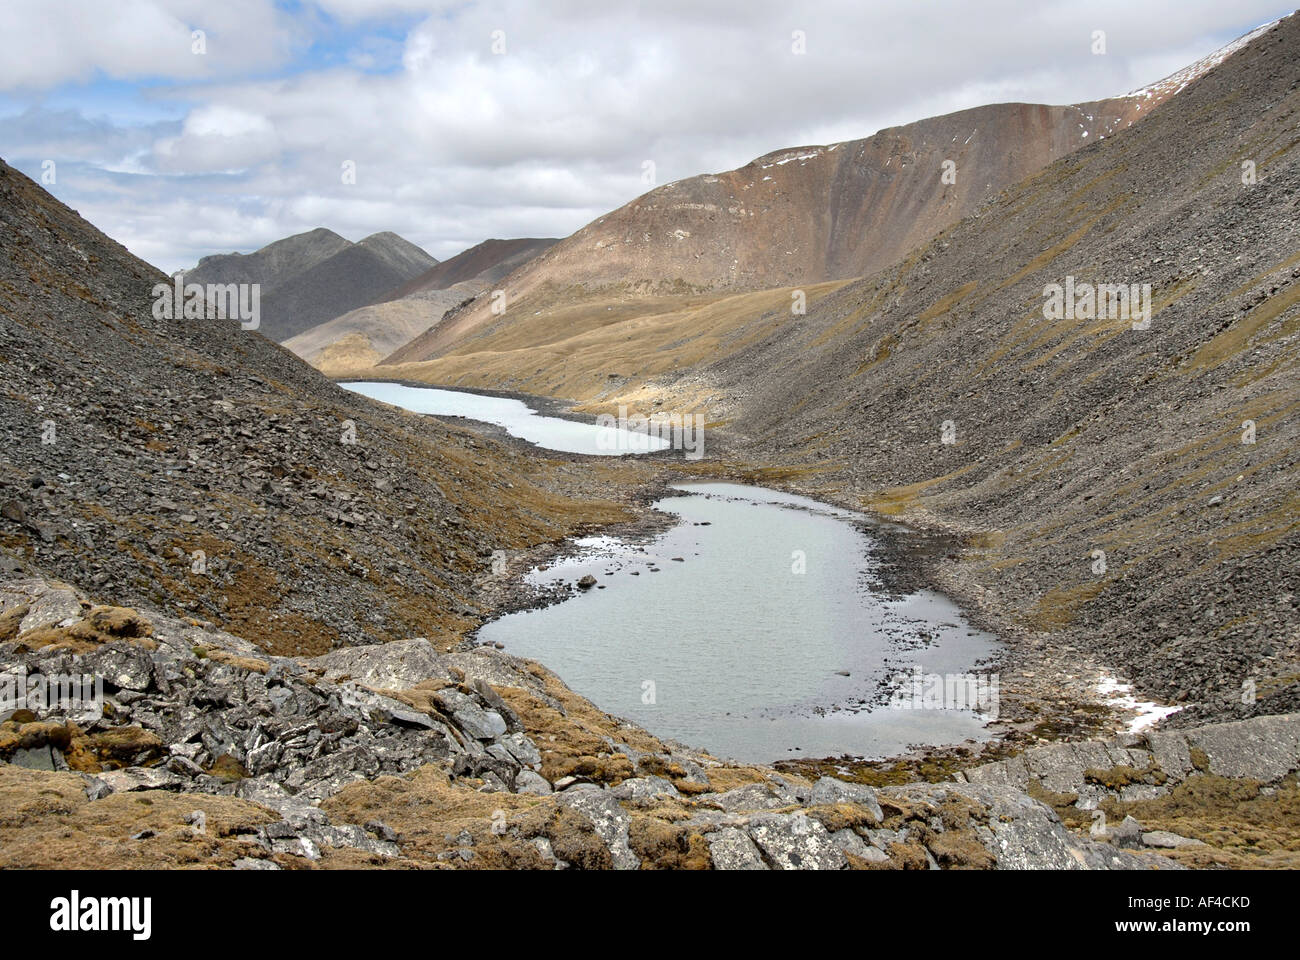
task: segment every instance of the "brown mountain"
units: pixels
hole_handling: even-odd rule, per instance
[[[1071,106],[1004,104],[980,107],[885,130],[863,140],[777,151],[727,173],[694,177],[659,187],[581,229],[502,281],[510,303],[528,304],[513,315],[535,326],[534,310],[562,290],[566,307],[577,296],[630,299],[780,287],[865,275],[895,262],[909,250],[978,207],[985,199],[1075,149],[1130,126],[1165,95],[1154,92]],[[503,330],[512,322],[494,323],[490,298],[483,299],[393,354],[385,363],[419,362],[466,346],[482,329]],[[954,163],[955,183],[942,183],[945,161]]]
[[[900,260],[909,250],[978,208],[985,200],[1067,154],[1124,130],[1231,54],[1237,45],[1230,45],[1157,83],[1124,96],[1069,106],[1003,104],[980,107],[881,131],[863,140],[779,150],[728,173],[693,177],[660,187],[592,222],[500,282],[508,300],[506,315],[492,314],[493,300],[484,296],[386,358],[384,364],[413,364],[448,356],[448,363],[404,370],[403,377],[488,386],[505,372],[516,378],[535,368],[529,349],[550,356],[571,356],[570,337],[596,331],[615,316],[659,317],[707,295],[811,284],[870,274]],[[493,367],[463,381],[471,352],[487,356]],[[525,350],[512,361],[500,356],[504,350]]]
[[[387,299],[396,300],[422,291],[445,289],[476,278],[492,282],[502,277],[560,241],[556,238],[520,238],[508,240],[489,239],[447,260],[437,264],[393,292]]]

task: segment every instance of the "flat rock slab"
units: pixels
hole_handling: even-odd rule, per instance
[[[843,852],[822,824],[801,812],[789,815],[759,814],[749,819],[748,835],[762,852],[766,860],[778,869],[792,870],[838,870],[847,866],[848,862]]]
[[[359,684],[373,688],[398,691],[408,689],[430,679],[451,680],[445,660],[425,637],[385,643],[339,649],[306,662],[308,666],[325,671],[323,679],[329,682],[338,682],[342,679],[349,679]]]
[[[884,815],[873,788],[867,785],[848,782],[829,777],[821,777],[813,787],[809,801],[811,805],[837,804],[846,803],[859,805],[871,812],[878,824],[884,821]]]
[[[1266,782],[1273,781],[1300,767],[1300,715],[1286,715],[1261,717],[1191,729],[1186,735],[1189,746],[1199,748],[1207,755],[1210,773],[1232,778],[1251,778]]]
[[[1175,862],[1153,855],[1138,855],[1080,837],[1065,827],[1051,808],[1010,787],[1000,784],[913,784],[882,789],[881,794],[914,801],[921,800],[936,806],[954,794],[974,800],[987,810],[988,832],[975,831],[988,851],[993,855],[999,869],[1179,869]]]
[[[1214,724],[1186,730],[1153,731],[1139,736],[1128,735],[1108,741],[1051,744],[1027,750],[1020,755],[967,770],[963,776],[972,784],[1003,785],[1026,791],[1032,782],[1054,793],[1085,793],[1094,799],[1096,792],[1107,788],[1086,781],[1087,769],[1109,770],[1122,765],[1141,771],[1156,766],[1167,778],[1160,784],[1128,784],[1116,793],[1120,800],[1142,800],[1161,795],[1196,771],[1192,751],[1204,752],[1209,773],[1231,778],[1252,778],[1268,784],[1300,768],[1300,714],[1287,714]]]
[[[31,630],[58,625],[68,619],[81,619],[82,613],[81,601],[76,592],[71,589],[52,586],[40,592],[31,600],[29,610],[20,623],[18,630],[19,635]]]

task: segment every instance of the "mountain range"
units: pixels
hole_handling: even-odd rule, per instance
[[[256,283],[261,285],[261,329],[263,335],[280,342],[350,310],[376,302],[390,292],[438,263],[433,257],[393,232],[376,233],[354,244],[323,227],[274,242],[250,254],[220,254],[203,257],[193,269],[185,272],[186,283]]]
[[[511,240],[487,240],[434,266],[381,297],[377,302],[346,312],[284,341],[284,345],[329,375],[341,376],[368,368],[421,333],[436,325],[446,312],[484,291],[558,241],[551,239],[526,238]]]
[[[502,281],[510,302],[530,306],[499,320],[482,298],[388,357],[385,364],[417,363],[481,349],[494,353],[521,338],[514,321],[527,317],[527,347],[545,349],[549,332],[545,320],[532,319],[537,309],[566,334],[603,323],[611,301],[642,302],[635,310],[650,316],[687,298],[819,283],[871,274],[891,264],[947,226],[975,212],[987,199],[1071,152],[1126,129],[1216,62],[1211,56],[1191,70],[1126,96],[1067,106],[1010,103],[984,106],[886,129],[862,140],[778,150],[725,173],[697,176],[664,185],[593,221]],[[595,307],[586,320],[575,317],[575,306],[588,301]],[[430,375],[454,383],[436,366]]]

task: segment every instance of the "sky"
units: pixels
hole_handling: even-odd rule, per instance
[[[732,169],[774,149],[860,138],[887,127],[990,102],[1071,103],[1118,95],[1160,79],[1292,8],[1272,0],[877,0],[653,0],[481,0],[0,0],[0,155],[140,257],[169,272],[191,266],[204,254],[253,250],[287,235],[325,226],[352,240],[391,229],[443,260],[489,237],[564,236],[651,188],[683,177]]]

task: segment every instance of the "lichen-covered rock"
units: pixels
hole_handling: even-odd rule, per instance
[[[802,813],[788,815],[772,814],[760,814],[749,819],[747,833],[762,852],[766,860],[779,869],[814,870],[841,869],[848,865],[843,852],[820,822]]]
[[[430,679],[451,679],[444,659],[427,639],[421,637],[382,644],[374,644],[343,648],[307,661],[307,666],[323,671],[323,679],[329,682],[348,680],[374,689],[403,690]]]
[[[764,870],[769,869],[757,847],[744,831],[735,827],[728,827],[714,832],[707,835],[714,868],[720,870]]]
[[[631,870],[639,868],[640,860],[630,848],[628,842],[629,816],[617,799],[599,788],[586,790],[569,790],[559,795],[559,802],[586,816],[597,834],[609,849],[614,869]]]

